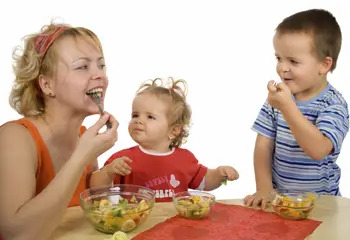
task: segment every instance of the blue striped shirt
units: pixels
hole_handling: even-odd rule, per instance
[[[257,118],[253,125],[252,129],[262,135],[275,141],[275,148],[273,153],[272,170],[272,182],[274,188],[282,188],[316,192],[320,194],[340,195],[339,186],[341,171],[336,161],[340,153],[342,143],[349,129],[349,120],[348,107],[345,100],[342,96],[335,88],[329,85],[317,96],[310,100],[301,102],[295,101],[297,106],[303,115],[321,131],[325,136],[329,138],[333,145],[333,151],[322,160],[314,160],[304,153],[303,149],[297,143],[288,125],[284,119],[281,112],[270,105],[266,101],[261,109]]]

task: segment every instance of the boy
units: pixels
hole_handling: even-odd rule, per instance
[[[326,10],[314,9],[297,13],[285,19],[278,25],[273,41],[277,63],[276,70],[282,82],[277,84],[272,81],[268,83],[268,97],[252,127],[258,134],[255,145],[254,156],[254,163],[256,182],[256,193],[247,196],[244,201],[247,206],[260,207],[264,209],[268,203],[270,191],[274,189],[291,189],[305,191],[311,191],[321,194],[340,195],[339,187],[340,169],[335,162],[340,152],[342,143],[349,128],[349,118],[347,104],[341,94],[327,82],[327,74],[335,69],[338,56],[341,46],[341,33],[340,28],[334,16]]]

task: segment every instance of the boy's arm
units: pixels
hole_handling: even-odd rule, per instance
[[[256,140],[254,152],[254,165],[256,185],[256,191],[253,195],[249,195],[245,197],[244,202],[247,207],[251,206],[257,209],[261,205],[261,209],[265,209],[269,200],[269,193],[273,190],[272,181],[272,155],[275,143],[273,139],[268,138],[258,133]]]
[[[256,185],[256,191],[266,192],[270,192],[273,188],[272,183],[272,155],[275,143],[274,140],[258,134],[256,140],[254,152],[254,166]]]
[[[284,106],[281,110],[282,114],[295,138],[298,144],[309,157],[315,160],[321,160],[329,154],[333,149],[333,145],[329,138],[322,134],[321,131],[306,118],[304,116],[297,107],[295,103],[292,100],[288,105]]]

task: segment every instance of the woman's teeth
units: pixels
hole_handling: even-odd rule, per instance
[[[94,88],[96,89],[92,89],[86,92],[87,95],[99,95],[97,96],[102,97],[103,89],[101,88]]]

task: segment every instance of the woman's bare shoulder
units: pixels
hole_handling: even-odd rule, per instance
[[[31,137],[31,135],[27,128],[23,125],[18,123],[13,122],[9,122],[0,127],[0,138],[5,138],[9,140],[12,139],[21,139],[24,137]]]
[[[31,134],[27,128],[21,124],[16,123],[12,122],[11,122],[4,124],[0,129],[0,149],[3,151],[14,151],[18,150],[26,152],[31,152],[36,149],[34,140]]]

